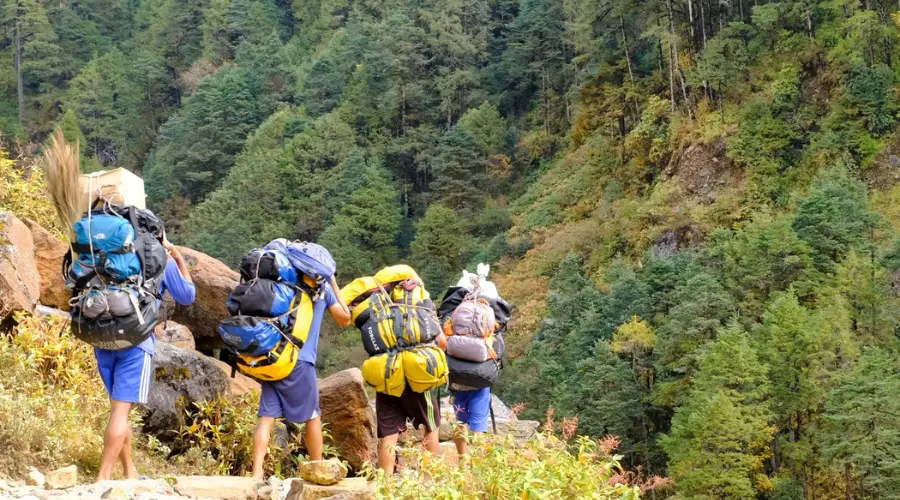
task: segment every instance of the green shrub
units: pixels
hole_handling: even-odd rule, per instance
[[[628,500],[641,498],[641,486],[628,484],[628,475],[619,464],[619,457],[611,454],[610,443],[617,444],[615,439],[596,441],[583,437],[577,438],[570,446],[546,431],[522,445],[517,445],[511,436],[485,435],[470,447],[470,453],[460,465],[450,464],[419,449],[402,451],[403,462],[417,465],[389,478],[380,472],[370,471],[371,476],[377,481],[378,498],[395,499],[431,498],[436,500],[475,499],[615,499]],[[648,488],[665,481],[654,479],[644,485]]]

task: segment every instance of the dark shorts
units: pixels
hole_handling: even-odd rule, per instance
[[[287,423],[303,423],[320,416],[319,401],[319,393],[315,366],[307,362],[298,361],[292,373],[284,379],[272,382],[260,382],[261,388],[260,403],[258,415],[261,417],[284,418]]]
[[[440,414],[437,395],[435,391],[427,391],[423,393],[415,393],[408,386],[404,393],[399,397],[376,393],[377,437],[381,438],[401,433],[407,429],[407,420],[411,421],[415,429],[422,425],[428,433],[438,429],[440,425]]]

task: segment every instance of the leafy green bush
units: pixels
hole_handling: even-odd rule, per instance
[[[61,229],[47,191],[47,186],[43,171],[35,161],[22,161],[20,166],[15,159],[10,158],[6,150],[0,144],[0,211],[11,211],[19,217],[26,217],[32,219],[58,236],[65,234]]]
[[[511,436],[484,435],[470,449],[470,454],[458,465],[448,463],[442,459],[433,457],[418,449],[404,450],[402,457],[405,463],[418,464],[418,467],[404,469],[400,474],[388,478],[381,472],[369,471],[377,484],[379,498],[392,499],[430,498],[435,500],[478,499],[610,499],[635,500],[640,498],[642,489],[656,488],[667,481],[654,478],[641,486],[629,484],[628,475],[620,466],[618,456],[611,454],[618,442],[613,438],[597,441],[580,436],[569,447],[549,431],[535,437],[523,445],[517,445]]]

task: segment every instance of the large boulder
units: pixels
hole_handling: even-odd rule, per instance
[[[374,411],[369,404],[361,371],[355,367],[332,375],[319,382],[320,398],[320,408],[322,412],[322,421],[327,424],[335,446],[339,449],[339,454],[350,466],[355,471],[360,471],[366,461],[372,460],[377,455],[377,443]]]
[[[143,420],[143,432],[154,435],[162,440],[169,441],[176,438],[180,429],[184,413],[184,408],[195,402],[216,400],[219,396],[229,394],[230,387],[227,376],[213,360],[201,354],[162,342],[156,342],[153,360],[153,379]]]
[[[34,243],[32,235],[27,226],[10,212],[0,212],[0,320],[17,311],[33,311],[39,300],[40,294],[40,276],[37,269],[34,257]]]
[[[234,371],[234,377],[231,376],[233,370],[231,365],[220,360],[213,360],[222,370],[228,377],[230,385],[230,392],[232,396],[241,396],[248,393],[256,391],[257,392],[261,391],[261,386],[258,382],[244,375],[238,371]]]
[[[162,321],[156,327],[154,331],[157,340],[188,350],[196,350],[195,341],[191,330],[185,326],[173,321]]]
[[[184,247],[178,247],[185,260],[196,288],[196,300],[191,306],[180,306],[167,294],[165,306],[169,318],[189,328],[196,339],[212,344],[219,342],[217,327],[220,321],[229,315],[225,305],[227,298],[239,281],[239,274],[220,261],[204,253]]]
[[[69,246],[49,231],[31,219],[24,219],[24,222],[31,232],[34,244],[34,258],[40,278],[40,304],[66,311],[70,310],[69,303],[71,292],[66,287],[62,271],[62,261],[69,248]]]

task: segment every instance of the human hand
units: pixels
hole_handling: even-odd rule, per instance
[[[175,251],[175,247],[167,238],[165,231],[163,229],[162,235],[160,239],[160,242],[164,248],[165,249],[170,252]]]

